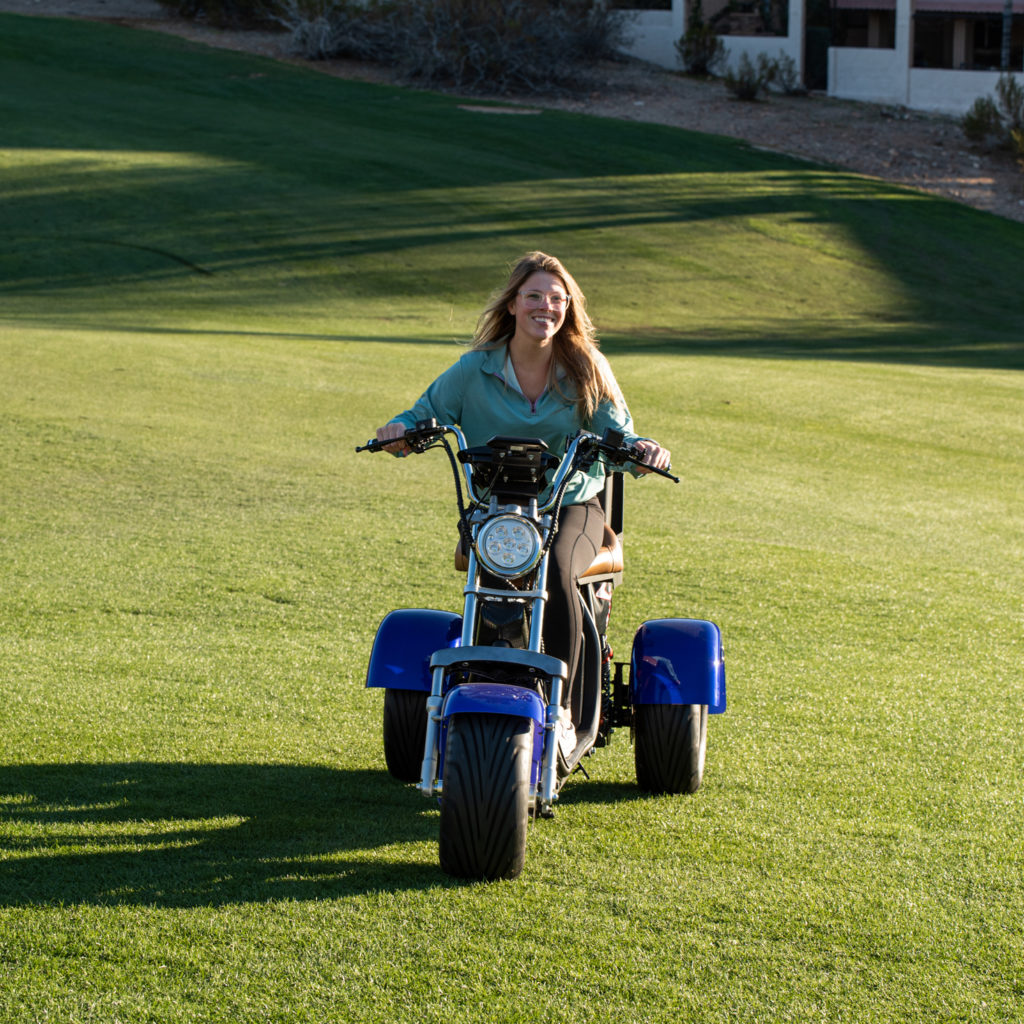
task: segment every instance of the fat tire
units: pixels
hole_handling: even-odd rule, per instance
[[[385,693],[383,716],[383,741],[385,760],[389,773],[395,778],[403,782],[416,782],[420,781],[426,734],[426,693],[419,691],[387,689]]]
[[[533,752],[533,721],[518,716],[466,713],[453,716],[448,724],[440,814],[439,855],[441,869],[452,877],[491,880],[516,878],[524,868],[530,797],[530,781]]]
[[[637,782],[641,789],[653,793],[696,793],[702,782],[706,751],[708,705],[664,705],[652,704],[634,706],[634,747]]]

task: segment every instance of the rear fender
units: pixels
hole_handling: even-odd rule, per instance
[[[723,713],[726,709],[726,691],[724,658],[720,630],[714,623],[704,620],[667,618],[645,622],[635,634],[632,651],[630,681],[630,700],[632,704],[707,704],[709,713]]]
[[[387,688],[431,692],[432,674],[429,662],[433,654],[440,649],[457,646],[461,635],[462,616],[454,613],[429,609],[400,609],[391,612],[382,620],[375,637],[368,666],[366,684],[367,688]]]

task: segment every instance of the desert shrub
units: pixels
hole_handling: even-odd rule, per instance
[[[961,120],[961,127],[965,135],[971,142],[984,143],[1003,134],[1002,118],[995,102],[990,96],[977,98]]]
[[[281,0],[279,19],[290,29],[296,48],[307,57],[351,56],[387,64],[407,78],[464,90],[507,93],[569,89],[579,81],[587,63],[613,55],[625,43],[627,18],[602,0],[345,0]]]
[[[988,96],[977,99],[961,120],[961,127],[966,137],[972,142],[1010,150],[1024,167],[1024,88],[1013,74],[1002,74],[997,82],[995,98]]]
[[[265,26],[273,23],[277,7],[277,0],[157,0],[160,4],[180,17],[189,20],[204,20],[217,27]]]
[[[1024,128],[1024,87],[1018,81],[1015,75],[1009,74],[1000,75],[996,88],[996,93],[1000,102],[1000,109],[1004,116],[1008,130],[1012,134],[1021,132]]]
[[[761,91],[774,79],[776,63],[764,54],[759,54],[756,63],[745,53],[741,53],[735,68],[731,66],[722,78],[727,89],[740,100],[751,101],[756,100]]]
[[[704,18],[701,0],[695,0],[690,9],[686,30],[683,35],[675,44],[679,58],[687,74],[706,77],[715,73],[725,60],[725,46],[713,27]]]
[[[280,0],[277,20],[290,32],[293,49],[307,59],[322,60],[334,57],[347,57],[389,64],[394,62],[399,48],[398,35],[402,30],[397,1],[365,3],[360,0]]]
[[[1019,165],[1024,169],[1024,130],[1019,129],[1015,129],[1010,132],[1011,149]]]
[[[408,25],[400,68],[410,77],[451,84],[461,88],[502,92],[539,91],[570,85],[587,63],[613,54],[624,38],[624,18],[598,0],[562,0],[561,4],[539,0],[415,0]]]
[[[795,60],[781,49],[779,56],[773,60],[772,76],[769,83],[771,87],[787,95],[795,96],[806,95],[807,91],[801,79]]]
[[[574,31],[577,60],[588,61],[618,58],[631,41],[631,35],[629,29],[630,17],[621,13],[617,6],[607,0],[588,0],[581,2],[577,1],[575,5],[579,19]]]
[[[976,100],[960,122],[965,134],[973,142],[993,141],[997,144],[1005,144],[1012,132],[1021,130],[1024,126],[1024,90],[1014,75],[1000,75],[995,87],[995,98],[983,95]]]
[[[805,95],[806,91],[799,77],[795,61],[781,50],[778,58],[771,58],[761,52],[754,62],[745,52],[740,55],[735,68],[730,67],[723,76],[723,81],[727,89],[740,100],[755,101],[762,91],[770,89],[790,95]]]

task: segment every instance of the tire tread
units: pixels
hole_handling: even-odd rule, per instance
[[[533,748],[533,721],[511,716],[483,714],[455,715],[449,724],[441,804],[439,856],[442,870],[455,877],[488,879],[516,878],[524,867],[529,805],[529,785]]]

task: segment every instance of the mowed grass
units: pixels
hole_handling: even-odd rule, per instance
[[[365,86],[112,27],[0,16],[4,244],[0,264],[0,1012],[3,1021],[1015,1021],[1023,995],[1022,591],[1022,227],[867,180],[687,133],[548,113],[517,117],[463,110],[456,98]],[[436,868],[437,810],[382,770],[379,694],[361,688],[378,618],[395,605],[459,607],[448,465],[437,454],[400,463],[351,451],[455,357],[506,263],[533,246],[556,252],[578,273],[639,426],[670,446],[683,481],[629,484],[626,583],[616,595],[612,640],[621,659],[642,619],[669,614],[713,618],[725,633],[730,710],[712,721],[705,787],[691,798],[642,798],[623,731],[566,789],[555,819],[531,826],[526,873],[514,884],[456,885]]]

